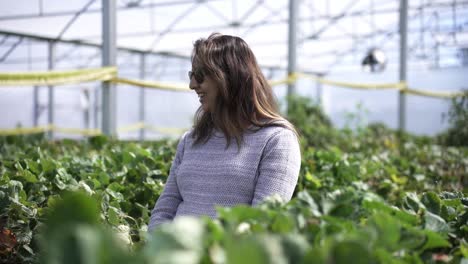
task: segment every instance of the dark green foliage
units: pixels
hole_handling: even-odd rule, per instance
[[[13,252],[8,254],[7,258],[0,259],[7,259],[6,263],[27,263],[36,262],[38,248],[36,235],[47,212],[59,202],[63,194],[72,191],[80,191],[95,198],[99,204],[99,222],[115,229],[128,229],[126,233],[130,241],[137,243],[140,239],[140,230],[146,226],[149,218],[149,212],[159,196],[168,173],[175,151],[174,142],[165,141],[137,143],[116,141],[103,137],[97,137],[87,141],[48,141],[43,138],[22,136],[14,137],[0,138],[3,143],[0,153],[0,215],[3,224],[0,228],[9,228],[21,241]],[[60,214],[65,218],[76,218],[73,213],[79,213],[81,202],[77,205],[61,209],[59,211],[71,210],[67,214]],[[90,210],[82,207],[83,212]]]
[[[302,134],[302,163],[298,187],[293,199],[286,204],[274,197],[257,207],[239,206],[232,208],[218,208],[219,220],[182,218],[160,227],[152,235],[146,232],[150,211],[162,191],[175,151],[175,142],[122,142],[100,136],[81,141],[48,141],[41,135],[0,138],[0,228],[16,234],[16,242],[9,252],[5,250],[7,236],[0,237],[0,263],[273,263],[431,263],[444,262],[459,263],[468,259],[468,203],[466,178],[468,166],[468,148],[436,145],[434,139],[402,134],[404,145],[400,145],[397,133],[381,124],[374,124],[351,131],[334,129],[319,107],[302,98],[295,98],[292,104],[291,120]]]
[[[468,90],[464,90],[464,96],[456,98],[452,100],[452,104],[450,110],[448,114],[448,119],[450,126],[448,130],[444,133],[439,136],[439,140],[444,144],[451,146],[468,146]]]
[[[301,143],[306,146],[323,147],[335,142],[336,140],[332,126],[331,120],[325,115],[320,105],[311,101],[310,99],[303,97],[296,96],[288,98],[288,118],[295,126],[301,136]]]

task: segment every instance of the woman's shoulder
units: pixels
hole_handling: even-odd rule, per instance
[[[194,129],[192,128],[189,129],[184,132],[183,133],[181,138],[183,139],[189,137],[193,134]]]
[[[182,133],[182,134],[179,139],[181,141],[179,142],[184,142],[184,143],[191,140],[192,138],[193,132],[194,134],[194,130],[195,129],[191,128],[189,129]]]
[[[296,132],[295,132],[293,127],[292,126],[288,121],[284,120],[285,121],[281,120],[279,121],[273,122],[265,126],[254,129],[252,135],[256,137],[260,137],[265,139],[267,140],[274,137],[287,137],[296,138]]]

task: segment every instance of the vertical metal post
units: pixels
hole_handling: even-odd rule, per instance
[[[234,24],[239,25],[240,23],[238,15],[238,4],[237,0],[232,0],[232,20],[233,26]],[[239,34],[239,26],[234,26],[233,29],[234,34],[237,35]]]
[[[49,86],[48,89],[48,125],[53,125],[54,123],[54,90],[53,86]],[[55,46],[55,44],[53,41],[49,41],[48,44],[48,69],[49,71],[54,69]],[[53,138],[53,132],[51,129],[48,133],[49,140]]]
[[[83,108],[83,120],[85,128],[86,129],[90,129],[90,110],[91,106],[90,101],[90,91],[87,89],[83,89],[82,92]]]
[[[116,0],[102,0],[102,66],[116,66],[116,18]],[[112,84],[108,82],[102,82],[102,125],[103,133],[109,136],[116,136],[116,92]]]
[[[145,123],[145,88],[141,86],[139,96],[139,118],[140,122]],[[140,80],[144,80],[146,76],[146,66],[145,68],[146,62],[146,54],[144,53],[140,53]],[[139,137],[141,141],[144,140],[145,134],[145,129],[143,126],[140,130],[140,132]]]
[[[274,70],[273,68],[269,68],[268,70],[267,77],[268,80],[272,80],[274,76]]]
[[[38,104],[39,93],[38,86],[33,86],[33,125],[34,127],[38,126],[39,107]],[[31,39],[28,39],[28,48],[27,52],[28,56],[28,70],[31,71],[32,69],[31,47]]]
[[[375,17],[374,0],[370,0],[370,18],[371,24],[372,40],[372,46],[375,47],[376,43],[376,38],[377,34],[376,29]]]
[[[421,50],[423,55],[426,55],[425,46],[425,26],[424,7],[424,0],[420,0],[420,39],[419,41],[421,46]]]
[[[38,126],[39,108],[38,100],[39,96],[39,93],[38,86],[34,86],[33,89],[33,125],[34,127]]]
[[[357,44],[358,38],[355,36],[357,36],[356,31],[356,19],[353,15],[351,18],[351,34],[353,42],[352,45],[353,50],[357,50],[358,42]],[[355,64],[361,63],[360,62],[357,55],[358,55],[358,52],[353,52],[353,60],[358,63]]]
[[[436,10],[435,16],[436,22],[436,40],[434,53],[435,64],[435,68],[439,68],[440,66],[440,52],[439,48],[440,44],[440,25],[439,14]]]
[[[299,0],[289,0],[289,14],[288,37],[288,76],[289,76],[296,71],[296,58],[297,36],[297,22],[298,8]],[[296,91],[296,87],[295,83],[288,83],[288,91],[287,93],[288,97],[292,96]]]
[[[457,5],[456,0],[453,0],[452,3],[452,36],[454,43],[457,43],[457,14],[456,7]]]
[[[400,31],[399,29],[400,35],[400,46],[399,67],[399,78],[400,82],[406,82],[407,64],[407,22],[408,4],[408,0],[400,0],[400,15],[399,22]],[[406,100],[404,92],[400,91],[399,94],[399,128],[400,132],[405,132],[406,118],[405,114],[406,110]]]
[[[316,96],[317,104],[322,105],[322,83],[317,80],[316,83]],[[322,77],[322,75],[319,75],[319,77]]]
[[[101,98],[100,97],[100,91],[99,87],[95,87],[94,92],[94,127],[95,129],[99,129],[99,102]]]

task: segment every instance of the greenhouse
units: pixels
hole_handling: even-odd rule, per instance
[[[0,263],[468,263],[468,0],[351,0],[341,1],[283,0],[21,0],[0,2]]]

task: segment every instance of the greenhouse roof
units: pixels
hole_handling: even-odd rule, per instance
[[[206,37],[213,32],[237,35],[245,39],[251,46],[261,64],[283,68],[287,67],[289,0],[261,0],[257,1],[225,0],[172,1],[166,0],[119,0],[117,4],[117,46],[128,49],[189,57],[193,41],[201,37]],[[297,35],[298,53],[298,68],[303,71],[314,72],[327,72],[345,67],[358,67],[365,53],[372,47],[377,47],[385,51],[390,59],[390,64],[398,61],[398,44],[399,0],[308,1],[304,0],[299,3]],[[90,43],[101,45],[101,1],[91,0],[61,1],[57,0],[17,0],[0,2],[0,44],[1,61],[6,63],[10,60],[17,62],[24,58],[20,48],[25,43],[20,34],[32,35],[52,39],[59,41],[65,40],[77,43]],[[468,1],[421,0],[410,1],[408,10],[409,60],[421,65],[430,66],[457,66],[463,63],[461,54],[468,46]],[[442,55],[435,54],[436,47]]]

